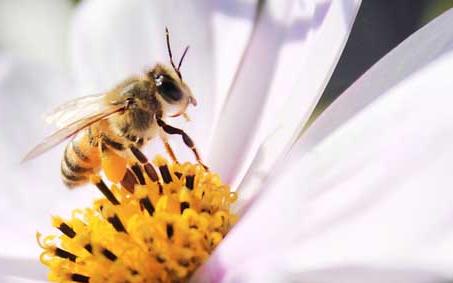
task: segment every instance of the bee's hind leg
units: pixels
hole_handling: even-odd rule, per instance
[[[206,170],[210,170],[209,169],[202,161],[198,151],[194,143],[187,133],[186,133],[181,129],[171,126],[167,124],[162,120],[161,119],[157,119],[157,124],[158,122],[159,127],[161,127],[164,132],[171,135],[176,134],[181,136],[184,142],[192,151],[193,152],[198,163],[203,166]]]
[[[126,189],[133,194],[136,184],[140,183],[141,179],[133,173],[135,173],[134,168],[130,168],[126,159],[119,154],[118,153],[126,148],[124,146],[118,147],[114,149],[110,147],[113,142],[107,143],[103,139],[100,144],[101,166],[107,178],[114,183],[119,183]]]
[[[147,158],[142,152],[142,151],[135,146],[131,144],[130,149],[130,150],[134,156],[139,162],[141,164],[142,164],[144,170],[146,174],[150,179],[151,181],[158,182],[158,176],[156,171]],[[138,170],[142,168],[137,168],[132,170]]]

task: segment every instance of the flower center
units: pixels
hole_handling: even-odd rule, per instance
[[[95,201],[90,208],[74,210],[71,218],[65,220],[60,217],[53,217],[52,225],[61,231],[61,235],[51,235],[43,237],[38,233],[38,242],[44,250],[39,260],[50,269],[49,280],[59,282],[185,282],[193,272],[201,265],[230,229],[237,219],[236,215],[230,213],[230,204],[236,200],[236,194],[231,192],[228,186],[222,183],[218,175],[207,171],[201,165],[168,163],[163,157],[157,156],[153,162],[160,174],[149,174],[150,167],[137,166],[130,171],[131,176],[139,181],[133,187],[113,183],[110,190],[100,177],[94,176],[92,180],[105,196]]]

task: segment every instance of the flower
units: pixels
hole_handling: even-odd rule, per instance
[[[451,249],[448,226],[451,216],[451,198],[448,165],[452,157],[448,149],[450,128],[447,90],[452,86],[446,76],[451,59],[453,13],[449,12],[422,29],[384,58],[360,79],[295,143],[306,120],[320,95],[341,52],[359,5],[358,1],[266,1],[255,23],[255,2],[237,1],[234,6],[223,2],[189,3],[178,16],[170,0],[155,10],[149,8],[149,3],[136,0],[127,2],[98,0],[83,3],[74,20],[73,58],[78,84],[85,92],[96,91],[120,80],[149,58],[165,53],[154,38],[160,26],[149,32],[145,23],[161,18],[173,21],[169,26],[173,34],[181,34],[179,45],[195,42],[182,70],[202,106],[194,112],[193,122],[186,127],[208,158],[208,163],[229,183],[241,189],[243,216],[194,279],[199,281],[220,280],[225,282],[286,280],[316,282],[331,282],[333,278],[349,282],[369,282],[377,277],[406,282],[451,280]],[[38,206],[54,204],[53,212],[79,206],[91,198],[89,189],[72,192],[70,206],[60,184],[45,179],[58,180],[58,171],[40,166],[41,158],[19,172],[8,167],[3,170],[6,182],[5,207],[1,222],[7,229],[1,236],[4,249],[5,277],[22,274],[29,278],[44,276],[29,264],[27,269],[17,273],[17,262],[26,262],[7,258],[8,254],[28,256],[38,250],[30,248],[34,231],[49,210]],[[1,90],[15,90],[17,94],[27,87],[35,93],[68,93],[63,84],[54,74],[47,77],[55,84],[40,84],[47,70],[37,71],[8,59],[2,59],[2,65],[10,68],[2,74]],[[24,148],[27,143],[12,125],[9,132],[17,148]],[[60,154],[51,153],[45,163],[57,165]],[[9,161],[17,156],[5,150],[10,141],[2,150]],[[185,32],[196,23],[200,32]],[[177,156],[185,156],[184,148],[180,148]],[[28,200],[31,188],[38,188]],[[31,80],[36,75],[39,82]]]
[[[92,176],[92,181],[106,197],[95,201],[91,208],[74,210],[71,218],[67,220],[57,217],[53,217],[53,226],[61,231],[61,235],[37,236],[39,244],[44,250],[39,260],[50,269],[49,280],[57,282],[185,282],[199,266],[204,262],[237,220],[237,216],[230,213],[230,204],[236,200],[236,194],[230,192],[230,188],[222,183],[219,176],[205,170],[203,166],[188,163],[180,164],[169,164],[163,157],[159,156],[154,159],[154,165],[160,172],[161,179],[150,162],[144,166],[136,165],[132,178],[139,181],[114,184],[110,190],[100,176]],[[109,167],[123,163],[117,159]]]

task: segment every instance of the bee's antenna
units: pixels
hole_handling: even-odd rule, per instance
[[[171,64],[173,68],[177,73],[180,78],[181,78],[181,75],[179,71],[176,67],[174,63],[171,49],[170,40],[169,32],[167,27],[165,27],[166,37],[167,48]]]
[[[171,64],[173,68],[176,72],[181,80],[182,78],[182,76],[179,70],[182,64],[184,58],[189,48],[189,46],[186,47],[181,58],[177,68],[175,64],[174,63],[171,49],[169,32],[167,27],[165,27],[166,37],[167,48]]]
[[[183,60],[184,59],[186,54],[189,49],[190,46],[187,46],[184,51],[182,56],[179,62],[177,70],[179,73],[180,68],[182,64]]]

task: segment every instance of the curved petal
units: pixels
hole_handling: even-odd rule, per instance
[[[29,283],[33,282],[37,283],[41,282],[45,282],[47,272],[45,267],[36,259],[24,259],[13,257],[6,258],[0,258],[0,281],[6,283],[11,282],[18,282]]]
[[[1,139],[0,148],[0,155],[2,159],[0,166],[0,179],[2,185],[0,191],[0,225],[2,229],[0,235],[0,258],[19,257],[38,260],[40,250],[36,242],[35,235],[37,230],[45,231],[50,225],[50,215],[55,213],[67,215],[74,206],[83,206],[97,193],[93,190],[83,189],[70,192],[62,185],[60,174],[60,162],[63,151],[61,147],[55,149],[47,154],[27,163],[21,165],[20,161],[28,150],[44,136],[45,122],[41,119],[41,115],[58,100],[66,100],[65,95],[70,97],[71,89],[71,83],[56,70],[7,57],[2,54],[0,58],[0,121],[1,125],[0,134]]]
[[[258,0],[231,0],[229,1],[221,0],[214,1],[216,7],[212,16],[211,28],[213,36],[214,70],[215,78],[215,112],[214,121],[218,119],[229,90],[242,60],[252,32],[253,26],[257,11],[257,6]]]
[[[361,266],[389,266],[432,271],[451,280],[453,276],[453,190],[453,176],[450,169],[453,161],[453,113],[451,109],[453,84],[450,75],[453,65],[453,44],[444,55],[436,59],[419,71],[410,75],[340,127],[310,151],[294,157],[293,162],[276,172],[282,175],[267,187],[221,245],[205,267],[205,271],[224,276],[250,261],[269,255],[284,255],[284,266],[294,274],[315,268],[331,268],[344,265]],[[432,33],[442,33],[451,25],[441,25]],[[381,78],[369,76],[369,84],[379,83]],[[361,88],[352,86],[358,91],[363,93]]]
[[[68,68],[68,52],[65,39],[67,37],[69,25],[73,9],[70,1],[52,0],[44,0],[40,1],[28,0],[4,0],[0,2],[0,45],[3,51],[9,52],[26,59],[33,60],[59,68],[64,69]]]
[[[287,268],[280,263],[258,260],[258,262],[249,263],[240,270],[224,279],[222,282],[234,282],[238,283],[253,282],[286,282],[329,283],[333,282],[338,283],[378,283],[382,282],[403,283],[445,283],[450,282],[446,276],[422,269],[399,268],[391,267],[353,266],[341,266],[333,268],[319,269],[311,270],[299,273],[295,273],[287,270]]]
[[[317,102],[337,62],[348,36],[360,2],[352,0],[338,1],[267,1],[260,16],[251,41],[218,123],[209,157],[214,170],[220,173],[226,181],[236,188],[264,139],[272,135],[268,145],[263,146],[252,164],[257,169],[249,174],[249,180],[264,175],[277,158],[288,149],[303,126]],[[251,183],[246,187],[252,187]]]
[[[449,10],[442,15],[431,22],[409,37],[379,61],[364,74],[350,87],[329,107],[329,111],[323,112],[320,116],[304,134],[301,142],[298,146],[299,154],[309,150],[345,122],[359,112],[401,81],[448,52],[453,44],[453,29],[449,28],[453,25],[453,10]]]
[[[189,110],[193,122],[183,127],[192,135],[200,148],[205,148],[208,143],[212,118],[222,101],[220,90],[224,91],[225,85],[231,78],[242,52],[252,24],[255,7],[254,2],[232,7],[222,1],[158,1],[134,0],[130,1],[114,0],[96,0],[84,2],[78,11],[74,22],[72,40],[74,71],[84,93],[104,91],[128,77],[141,71],[146,67],[151,67],[158,61],[169,63],[164,30],[167,25],[170,31],[173,55],[178,59],[186,45],[191,45],[182,67],[182,74],[190,86],[199,103],[197,108]],[[189,150],[182,146],[182,142],[178,140],[174,145],[181,145],[182,149],[175,148],[179,157],[193,158],[188,156]],[[215,73],[227,59],[229,63],[225,72],[226,82]],[[234,45],[221,39],[223,34],[229,40],[235,34],[239,35],[238,42]],[[178,121],[172,121],[173,125],[183,125]]]

